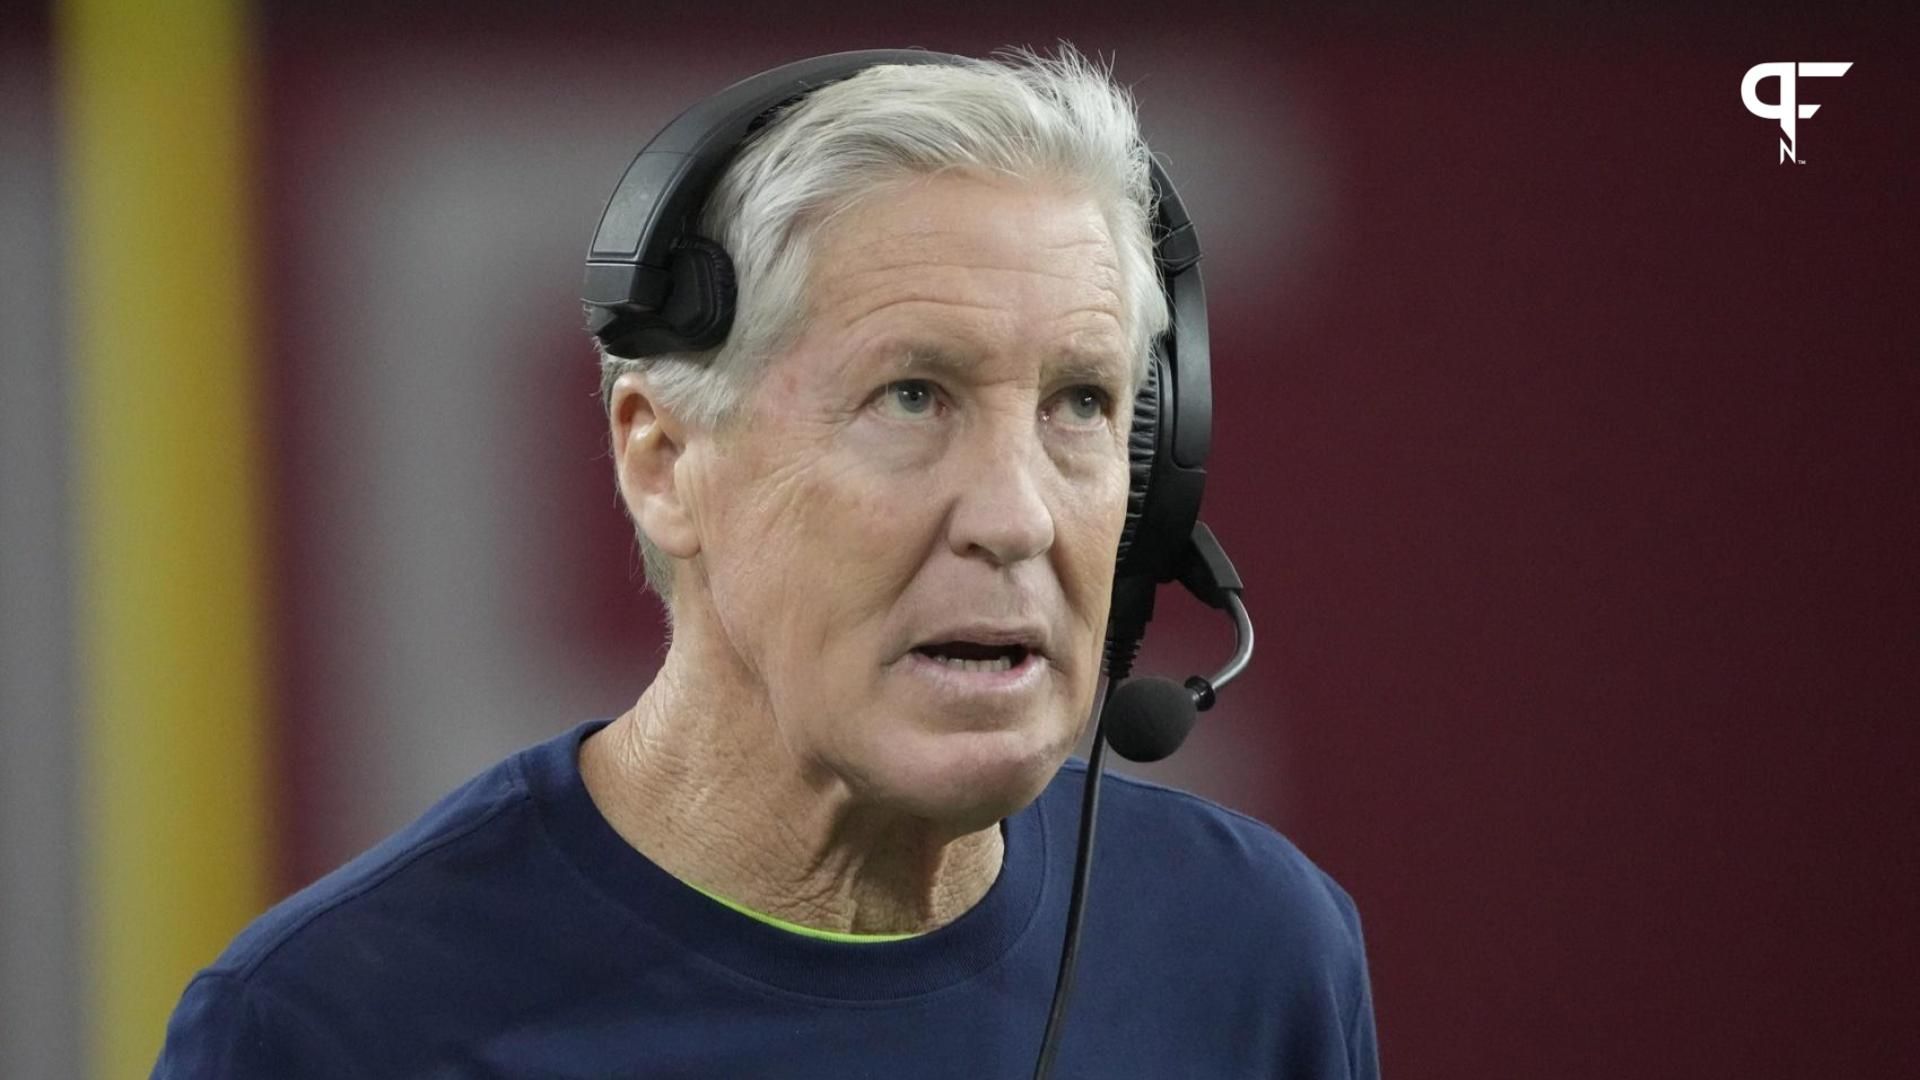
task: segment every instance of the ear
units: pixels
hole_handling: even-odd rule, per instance
[[[686,560],[699,554],[700,546],[677,466],[686,443],[686,430],[674,413],[660,404],[642,374],[629,372],[618,377],[610,392],[609,422],[613,455],[622,498],[639,528],[662,552]]]

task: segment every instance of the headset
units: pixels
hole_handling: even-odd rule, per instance
[[[1106,679],[1083,791],[1079,843],[1060,970],[1035,1075],[1043,1079],[1050,1072],[1070,990],[1090,864],[1105,746],[1136,762],[1158,761],[1175,751],[1222,687],[1240,675],[1252,657],[1253,632],[1241,595],[1243,584],[1212,532],[1198,518],[1211,440],[1212,402],[1206,309],[1197,233],[1163,166],[1152,160],[1154,262],[1173,314],[1171,328],[1154,343],[1145,378],[1136,394],[1128,443],[1130,482],[1102,666]],[[864,50],[805,59],[752,76],[687,109],[639,151],[609,198],[590,245],[582,293],[589,328],[609,355],[625,358],[709,350],[723,343],[733,322],[737,292],[733,263],[721,245],[696,233],[702,208],[725,168],[753,134],[812,91],[880,65],[965,64],[957,55],[917,50]],[[1160,584],[1176,581],[1204,603],[1231,614],[1236,628],[1236,652],[1219,672],[1178,684],[1164,678],[1128,678]]]

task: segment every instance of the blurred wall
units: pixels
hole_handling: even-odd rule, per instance
[[[510,749],[630,703],[657,663],[661,639],[613,493],[576,296],[579,255],[607,191],[636,148],[680,107],[737,77],[812,52],[900,44],[969,51],[1065,38],[1116,60],[1206,242],[1218,406],[1207,516],[1239,562],[1260,636],[1255,670],[1159,775],[1274,821],[1355,894],[1367,926],[1386,1069],[1399,1076],[1904,1076],[1914,1064],[1914,655],[1920,253],[1914,19],[1901,9],[1552,8],[1505,16],[1386,4],[1297,8],[1251,21],[1238,5],[1100,5],[793,9],[749,2],[701,16],[597,2],[542,16],[487,2],[427,13],[349,4],[263,6],[255,16],[265,422],[270,442],[280,883],[309,881]],[[1740,74],[1775,59],[1854,61],[1844,79],[1808,81],[1799,166],[1777,163],[1776,128],[1740,107]],[[9,65],[7,205],[45,205],[51,124]],[[43,659],[0,732],[53,768],[64,758],[65,675]],[[1229,635],[1190,603],[1167,599],[1144,665],[1182,672],[1213,666]],[[7,863],[56,868],[43,888],[7,892],[5,972],[67,948],[20,930],[60,889],[62,860],[43,851]],[[5,531],[14,580],[62,580],[57,525]],[[57,595],[20,607],[8,594],[9,653],[60,639]],[[43,507],[59,504],[59,461],[0,474]],[[54,330],[9,319],[8,355],[58,356]],[[58,266],[58,241],[41,229],[4,266]],[[74,1035],[41,1044],[28,1075],[62,1075]],[[0,1017],[18,1031],[37,1013],[12,979]],[[59,394],[56,362],[32,365],[38,395]]]
[[[52,71],[44,46],[45,26],[23,25],[0,34],[0,1077],[54,1077],[74,1074],[80,1054],[79,869],[74,853],[82,835],[73,787],[77,773],[72,645],[69,460],[66,425],[68,381],[63,355],[58,139]]]

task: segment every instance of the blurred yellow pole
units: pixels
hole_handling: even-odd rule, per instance
[[[266,734],[261,541],[261,434],[258,424],[250,225],[248,63],[244,0],[63,0],[58,16],[69,208],[68,281],[79,491],[79,625],[86,753],[81,805],[86,824],[91,1069],[111,1078],[145,1076],[161,1043],[167,1014],[191,977],[267,900]]]

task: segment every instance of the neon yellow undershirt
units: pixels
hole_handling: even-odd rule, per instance
[[[754,919],[783,930],[803,936],[836,942],[861,944],[897,941],[921,935],[914,933],[861,934],[818,929],[790,922],[749,908],[723,896],[718,895],[691,883],[686,883],[694,890],[725,906]]]

